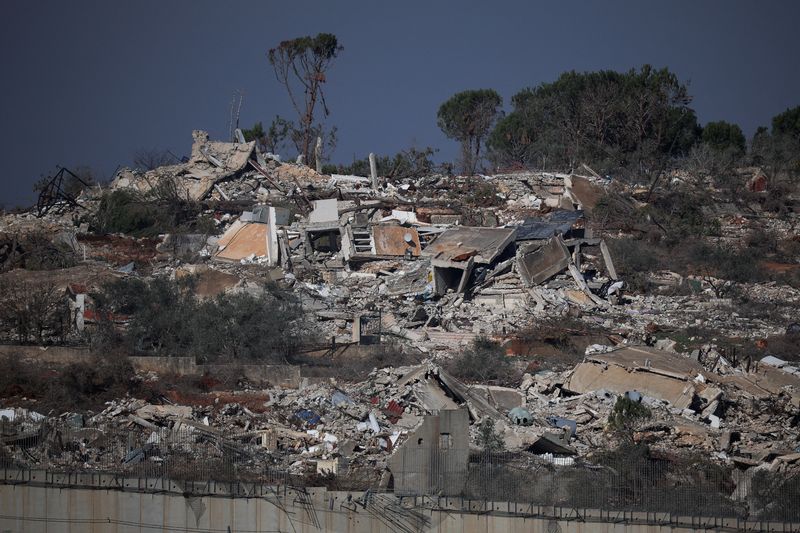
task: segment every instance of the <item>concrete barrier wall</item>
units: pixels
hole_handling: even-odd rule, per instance
[[[680,533],[694,531],[800,531],[800,524],[756,522],[733,519],[674,516],[666,513],[623,512],[540,506],[509,502],[491,502],[452,497],[397,497],[391,494],[336,491],[319,488],[294,489],[253,483],[187,482],[140,478],[121,478],[106,474],[64,474],[38,470],[1,469],[0,474],[0,533],[112,532],[127,533],[155,531],[229,532],[316,532],[327,531],[361,533],[408,532],[421,531],[443,533],[457,532],[612,533]]]
[[[0,357],[12,355],[17,356],[21,356],[27,359],[50,363],[63,363],[65,364],[86,361],[91,358],[88,348],[84,347],[53,346],[47,347],[20,345],[0,345]]]
[[[502,511],[488,514],[484,511],[438,510],[422,507],[404,510],[380,500],[365,507],[351,500],[362,495],[318,490],[306,496],[291,492],[258,497],[187,497],[177,494],[163,494],[103,489],[64,488],[24,485],[0,485],[0,531],[11,533],[69,533],[73,532],[108,533],[139,533],[159,531],[262,532],[309,532],[393,533],[399,531],[510,533],[579,533],[586,532],[609,533],[688,533],[696,528],[671,525],[641,524],[540,517],[514,516]]]
[[[67,364],[93,361],[94,356],[87,347],[50,346],[46,347],[32,346],[0,345],[0,356],[20,356],[28,360],[56,364]],[[172,373],[182,375],[202,375],[202,367],[196,364],[194,357],[167,357],[145,356],[130,356],[129,360],[137,371],[150,371],[160,373]]]
[[[159,374],[196,375],[202,374],[197,365],[194,357],[172,357],[138,356],[131,356],[129,359],[134,368],[138,371],[149,372],[154,372]]]
[[[221,374],[232,371],[244,376],[249,380],[256,383],[263,381],[267,381],[272,384],[288,388],[299,388],[301,381],[301,367],[288,365],[247,365],[232,364],[230,365],[198,365],[197,368],[200,373],[208,372],[212,376]]]

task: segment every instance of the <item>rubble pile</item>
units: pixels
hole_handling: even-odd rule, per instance
[[[525,375],[518,387],[465,384],[431,362],[409,367],[374,369],[366,380],[356,383],[317,382],[296,389],[277,387],[233,394],[241,401],[209,401],[196,405],[152,404],[136,399],[113,401],[100,413],[66,413],[53,420],[31,411],[16,409],[1,410],[4,460],[10,463],[95,471],[119,471],[129,467],[176,465],[192,461],[229,461],[240,475],[258,476],[268,469],[293,475],[336,474],[346,478],[364,471],[397,476],[398,450],[417,445],[429,453],[440,448],[436,442],[417,443],[427,420],[458,411],[466,412],[462,439],[454,448],[480,453],[479,423],[489,420],[509,452],[529,453],[532,458],[562,466],[590,460],[599,451],[614,448],[623,436],[609,424],[618,399],[624,397],[648,407],[650,415],[633,426],[629,437],[670,455],[684,450],[703,451],[710,460],[746,470],[752,468],[795,473],[800,467],[800,430],[792,423],[800,407],[800,371],[777,358],[764,359],[748,372],[735,368],[712,350],[695,360],[647,347],[614,348],[593,346],[583,362],[564,372],[546,371]]]
[[[146,464],[168,464],[171,457],[193,457],[232,462],[242,471],[272,468],[294,474],[341,474],[361,469],[395,475],[414,450],[451,448],[469,452],[480,451],[479,425],[488,419],[508,451],[526,453],[558,466],[591,459],[595,452],[613,447],[622,437],[608,424],[620,397],[644,405],[651,415],[633,428],[629,438],[669,452],[680,448],[704,452],[711,460],[743,468],[794,469],[800,454],[800,369],[773,356],[735,359],[711,342],[692,350],[653,332],[701,328],[749,342],[784,333],[800,302],[800,290],[772,283],[740,284],[739,290],[757,304],[777,301],[769,317],[738,313],[733,300],[715,295],[715,279],[659,271],[647,274],[655,290],[647,294],[632,294],[617,269],[605,236],[597,232],[592,217],[601,197],[613,184],[587,167],[576,173],[524,172],[475,177],[427,176],[390,180],[375,176],[322,175],[308,167],[262,153],[253,142],[214,143],[200,130],[193,132],[192,156],[179,164],[147,171],[121,169],[108,188],[146,193],[168,182],[182,199],[200,204],[218,234],[166,234],[149,240],[120,235],[92,235],[86,214],[95,209],[104,190],[87,188],[69,205],[38,218],[32,213],[3,215],[1,234],[43,231],[66,245],[82,265],[52,278],[68,291],[76,335],[93,319],[88,292],[110,276],[197,276],[196,290],[203,297],[255,288],[269,279],[294,292],[320,335],[334,347],[379,345],[390,338],[427,360],[419,366],[375,369],[361,382],[314,381],[297,388],[273,387],[255,391],[257,399],[197,405],[150,404],[133,398],[115,401],[100,413],[69,413],[45,422],[6,408],[2,429],[4,461],[99,470]],[[526,373],[515,387],[463,383],[447,372],[448,362],[477,337],[488,336],[502,343],[511,357],[517,355],[509,340],[518,332],[541,322],[567,320],[604,333],[609,343],[591,345],[577,365]],[[723,212],[722,235],[730,241],[745,223]],[[453,430],[433,437],[432,417]],[[688,282],[697,290],[688,296],[670,290]],[[0,259],[13,255],[13,241],[0,247]],[[5,281],[18,282],[20,270],[2,274]],[[445,413],[461,410],[469,414],[466,420]],[[480,189],[481,197],[452,193]],[[785,232],[789,226],[776,219],[775,226]]]
[[[180,196],[196,201],[205,198],[219,181],[234,176],[246,167],[254,151],[255,142],[245,143],[210,142],[207,131],[196,130],[192,133],[193,141],[191,157],[184,163],[159,168],[142,173],[128,169],[122,169],[115,177],[110,186],[111,190],[127,188],[143,193],[148,192],[167,181],[172,182]]]

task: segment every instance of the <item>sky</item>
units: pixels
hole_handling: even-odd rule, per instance
[[[119,166],[131,165],[134,154],[141,149],[167,149],[178,155],[189,155],[194,128],[207,130],[213,139],[228,140],[232,96],[239,90],[243,95],[239,125],[247,128],[258,120],[268,124],[276,114],[294,118],[290,102],[267,60],[266,51],[286,39],[323,32],[336,34],[344,49],[327,75],[326,98],[331,114],[326,123],[337,126],[339,141],[331,162],[348,163],[369,153],[392,154],[411,146],[439,148],[438,160],[453,160],[458,147],[436,127],[436,110],[445,99],[465,89],[494,88],[504,97],[506,111],[516,91],[556,79],[563,71],[626,70],[646,64],[668,68],[688,83],[700,124],[723,119],[740,125],[748,137],[773,116],[800,103],[800,41],[797,37],[800,1],[625,1],[415,1],[209,1],[205,0],[69,1],[5,0],[0,27],[0,203],[8,208],[36,203],[31,185],[60,166],[90,166],[97,177],[108,180]]]

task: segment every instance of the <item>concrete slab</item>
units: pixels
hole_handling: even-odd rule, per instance
[[[240,226],[234,227],[235,225],[224,234],[220,241],[220,245],[225,247],[217,253],[215,257],[219,259],[224,259],[232,261],[238,261],[250,256],[263,257],[267,255],[267,251],[268,225],[257,223],[245,223]]]
[[[309,215],[308,221],[312,224],[328,222],[338,222],[339,218],[338,211],[338,199],[326,199],[324,200],[317,200],[313,202],[314,206],[314,210]]]
[[[560,236],[552,237],[544,246],[530,252],[518,254],[517,268],[524,283],[528,286],[538,285],[567,268],[570,263],[570,253]]]
[[[430,257],[437,261],[456,263],[465,263],[471,256],[477,264],[489,264],[501,254],[512,241],[515,232],[515,228],[495,228],[461,227],[447,230],[438,236],[434,242],[428,245],[421,254]]]

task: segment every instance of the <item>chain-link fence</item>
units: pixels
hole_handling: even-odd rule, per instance
[[[728,472],[720,468],[686,471],[669,462],[610,462],[603,465],[557,465],[526,454],[497,453],[473,455],[468,467],[468,475],[463,494],[472,498],[485,498],[491,495],[493,499],[566,507],[678,513],[701,516],[741,516],[747,511],[740,503],[733,500],[734,485]]]
[[[472,454],[468,464],[466,481],[461,495],[470,498],[517,502],[562,507],[665,513],[686,516],[727,517],[795,522],[800,521],[800,475],[772,472],[765,469],[738,470],[721,466],[700,457],[677,457],[666,460],[638,456],[606,458],[598,464],[573,462],[570,458],[545,457],[522,453]]]

